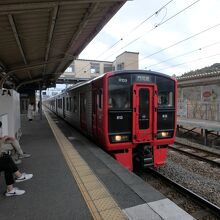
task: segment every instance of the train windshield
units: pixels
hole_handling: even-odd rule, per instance
[[[157,76],[156,81],[158,88],[158,106],[164,108],[170,108],[174,107],[174,89],[175,91],[174,85],[174,81],[163,77],[158,77]]]
[[[125,109],[130,109],[131,107],[131,84],[130,77],[126,75],[127,76],[118,76],[109,78],[109,88],[108,101],[108,105],[109,109],[116,109],[120,110]]]
[[[158,88],[158,106],[162,108],[173,108],[175,103],[174,102],[174,95],[175,85],[173,80],[168,79],[164,77],[140,74],[122,74],[124,75],[114,76],[109,78],[108,87],[109,87],[108,102],[108,107],[113,110],[115,109],[122,110],[131,109],[131,87],[134,82],[141,83],[156,83]]]
[[[173,92],[163,91],[165,92],[159,92],[158,95],[158,105],[161,107],[173,107],[174,103],[173,102],[174,95]]]

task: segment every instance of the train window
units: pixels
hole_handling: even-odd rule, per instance
[[[73,96],[73,112],[77,112],[77,105],[78,107],[77,102],[77,97],[75,96]]]
[[[92,98],[92,108],[93,114],[96,114],[97,108],[97,91],[95,91],[97,90],[93,91]]]
[[[81,113],[85,113],[86,111],[86,106],[87,108],[86,103],[87,103],[86,98],[84,93],[81,93],[80,96],[80,111]]]
[[[126,109],[130,109],[131,107],[131,81],[130,76],[126,75],[121,75],[123,76],[111,77],[109,79],[109,83],[108,104],[109,109],[122,109],[120,110]]]
[[[108,103],[109,109],[130,109],[131,105],[130,96],[130,86],[129,88],[119,89],[109,92],[109,96]]]
[[[175,85],[174,81],[163,77],[158,77],[156,78],[158,89],[158,106],[161,107],[174,107],[174,95]]]
[[[66,101],[66,110],[69,111],[69,98],[67,96]]]
[[[87,102],[86,98],[84,96],[83,105],[83,112],[86,112]]]
[[[72,111],[72,97],[69,97],[69,111]]]
[[[71,97],[67,97],[66,100],[66,109],[67,111],[71,111]]]
[[[142,129],[147,129],[149,126],[149,90],[147,89],[140,89],[139,92],[139,128]]]
[[[62,99],[58,99],[58,108],[62,108]]]
[[[173,103],[174,97],[173,92],[159,92],[158,97],[158,103],[159,107],[173,107],[174,105],[174,101]]]
[[[98,94],[98,108],[101,109],[102,109],[102,98],[103,100],[102,90],[100,90]]]

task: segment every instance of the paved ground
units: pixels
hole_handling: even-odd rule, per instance
[[[53,220],[68,219],[92,219],[91,215],[70,171],[68,168],[63,156],[51,130],[45,118],[41,121],[39,120],[35,120],[31,122],[26,121],[22,121],[22,128],[23,134],[21,140],[21,144],[24,150],[32,155],[31,158],[23,159],[22,165],[18,165],[19,169],[28,173],[33,173],[34,177],[30,181],[14,184],[27,192],[22,196],[10,198],[3,196],[3,193],[5,189],[5,184],[3,180],[3,174],[1,174],[0,187],[0,220],[10,220],[14,219],[19,220],[49,219]]]
[[[168,220],[173,219],[177,219],[188,220],[193,218],[186,213],[164,196],[131,172],[124,168],[110,156],[59,118],[52,115],[54,127],[53,131],[57,131],[60,135],[56,136],[56,140],[48,123],[44,116],[42,121],[38,118],[29,123],[26,118],[22,118],[22,130],[23,134],[20,142],[24,150],[32,155],[31,158],[24,159],[19,169],[28,173],[34,173],[33,179],[15,185],[27,191],[23,196],[9,198],[4,196],[5,185],[2,174],[0,178],[0,220],[33,220],[44,219],[48,220],[91,219],[95,218],[96,215],[102,219],[119,220],[118,216],[122,219],[125,217],[133,220],[137,219],[158,220],[164,219]],[[100,190],[92,189],[86,191],[87,185],[90,188],[96,185],[87,184],[87,171],[89,177],[92,172],[93,174],[92,178],[98,180],[107,190],[108,198],[113,200],[118,205],[116,209],[109,207],[109,200],[107,200],[106,193],[99,194]],[[78,169],[81,165],[75,166],[79,162],[90,166],[82,170]],[[105,205],[99,201],[108,201]],[[63,136],[63,143],[59,138]]]

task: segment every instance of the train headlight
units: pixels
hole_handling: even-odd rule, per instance
[[[122,136],[118,135],[117,136],[116,134],[115,139],[116,142],[120,142],[122,140]]]
[[[128,135],[112,135],[114,136],[110,136],[110,142],[113,143],[126,142],[130,141],[130,136]]]
[[[168,138],[172,137],[172,135],[173,133],[169,131],[161,131],[163,132],[158,132],[157,135],[158,140],[159,139]]]

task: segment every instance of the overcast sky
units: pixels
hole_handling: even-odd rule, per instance
[[[92,59],[113,61],[117,56],[125,51],[139,52],[139,69],[149,69],[162,72],[171,75],[181,75],[186,72],[211,65],[220,61],[220,0],[134,0],[128,1],[108,23],[80,55],[79,58],[86,59]],[[156,13],[163,5],[167,5],[163,9]],[[153,16],[145,22],[144,21],[153,14]],[[143,21],[144,23],[138,27]]]

